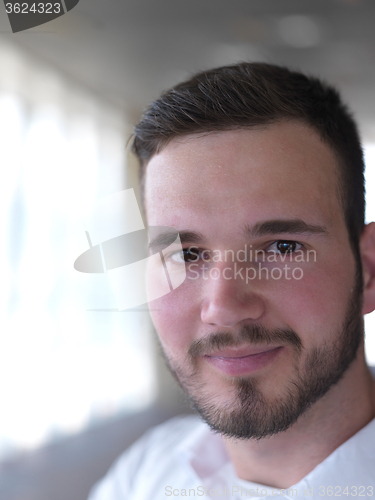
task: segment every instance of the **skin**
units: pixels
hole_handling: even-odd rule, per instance
[[[259,325],[268,329],[289,328],[296,332],[302,344],[301,356],[290,346],[285,344],[272,362],[246,376],[255,378],[262,394],[268,402],[276,401],[295,378],[296,370],[302,370],[311,349],[332,345],[340,336],[340,331],[354,288],[356,267],[341,206],[337,194],[337,162],[333,153],[312,129],[302,123],[290,121],[255,129],[192,135],[174,139],[148,162],[145,184],[146,213],[149,225],[174,227],[179,231],[195,231],[203,236],[202,243],[186,242],[183,247],[197,246],[201,249],[239,250],[250,244],[255,249],[274,250],[277,240],[297,241],[304,250],[316,251],[316,261],[297,263],[303,271],[303,279],[255,280],[247,284],[244,280],[224,279],[221,271],[234,263],[222,262],[208,263],[208,269],[215,267],[221,272],[219,279],[187,279],[178,289],[152,302],[152,317],[166,356],[172,367],[187,375],[194,368],[203,389],[214,395],[215,403],[220,407],[231,401],[233,377],[224,373],[203,356],[198,356],[193,367],[187,355],[190,345],[214,333],[224,332],[233,336],[233,350],[239,348],[236,336],[243,325]],[[314,404],[286,431],[257,441],[253,439],[240,440],[222,437],[239,478],[286,489],[300,480],[339,446],[375,417],[375,384],[365,364],[363,340],[356,357],[338,383]],[[366,227],[361,239],[364,286],[363,314],[375,309],[374,275],[375,271],[375,226],[371,224]],[[297,219],[325,229],[318,233],[275,233],[248,238],[244,236],[243,227],[274,219]]]

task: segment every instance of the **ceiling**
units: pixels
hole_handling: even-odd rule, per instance
[[[367,135],[375,135],[375,31],[373,27],[375,16],[375,0],[188,0],[80,0],[79,4],[67,14],[42,26],[15,34],[11,33],[3,3],[0,7],[0,40],[10,40],[27,51],[42,58],[124,110],[135,121],[144,107],[163,90],[196,71],[241,60],[261,60],[288,65],[322,77],[338,86],[353,109]]]

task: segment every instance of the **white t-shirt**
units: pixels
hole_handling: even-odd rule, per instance
[[[375,499],[375,419],[344,443],[299,482],[286,490],[282,490],[242,480],[237,477],[220,436],[212,431],[196,416],[174,418],[150,430],[134,444],[117,460],[103,480],[96,485],[89,496],[89,500],[154,500],[204,498],[240,500],[249,499],[317,499]]]

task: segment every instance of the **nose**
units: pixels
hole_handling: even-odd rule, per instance
[[[255,289],[254,284],[246,284],[243,279],[234,280],[233,274],[229,280],[228,273],[223,273],[223,269],[217,266],[217,272],[211,273],[206,282],[203,292],[203,299],[201,303],[201,321],[206,324],[224,327],[232,327],[244,320],[259,320],[265,311],[265,307],[264,298]]]

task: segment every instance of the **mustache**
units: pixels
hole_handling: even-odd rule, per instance
[[[244,325],[236,335],[228,332],[218,332],[212,333],[198,340],[193,341],[188,351],[188,357],[194,359],[200,356],[206,355],[226,347],[237,347],[246,343],[250,343],[255,345],[260,344],[280,344],[293,346],[299,353],[302,349],[302,344],[300,339],[296,333],[290,328],[267,329],[258,325]]]

